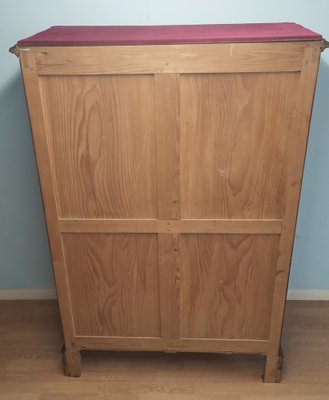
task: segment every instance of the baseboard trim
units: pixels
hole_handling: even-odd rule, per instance
[[[4,290],[0,289],[0,300],[52,300],[57,298],[56,290],[51,288],[49,289],[9,289]],[[288,300],[292,300],[327,301],[329,300],[329,290],[309,289],[290,289],[288,292]]]
[[[10,289],[6,290],[0,289],[0,300],[52,300],[57,298],[56,290],[51,288],[49,289]]]
[[[329,299],[329,290],[313,289],[291,289],[289,290],[288,291],[288,297],[287,295],[288,300],[299,300],[318,301],[328,301]]]

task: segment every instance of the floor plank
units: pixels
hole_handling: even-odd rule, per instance
[[[53,301],[0,301],[0,400],[7,400],[123,400],[193,400],[197,399],[212,400],[329,400],[329,302],[288,302],[283,339],[283,347],[285,355],[281,384],[263,384],[260,379],[264,359],[260,356],[236,355],[200,354],[130,353],[126,352],[98,352],[94,351],[83,353],[83,374],[81,378],[69,378],[64,376],[61,357],[62,337],[57,303]]]

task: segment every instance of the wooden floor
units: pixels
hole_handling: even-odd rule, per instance
[[[288,302],[283,342],[285,357],[281,384],[262,384],[261,377],[263,362],[262,357],[254,356],[199,354],[124,353],[104,352],[88,352],[83,355],[83,373],[81,378],[68,378],[63,375],[61,355],[62,339],[57,304],[53,301],[1,301],[0,309],[0,400],[7,400],[111,400],[135,399],[140,400],[196,400],[269,400],[276,399],[299,400],[329,400],[329,302]]]

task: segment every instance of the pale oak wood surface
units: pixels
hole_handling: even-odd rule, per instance
[[[86,358],[83,352],[84,366],[82,377],[74,379],[63,376],[61,357],[62,338],[57,303],[53,301],[1,301],[0,306],[0,400],[190,400],[327,400],[329,396],[329,334],[329,302],[288,302],[283,341],[285,357],[281,384],[264,384],[260,382],[259,375],[262,369],[262,357],[250,356],[203,354],[173,354],[151,353],[88,352]]]
[[[278,354],[292,243],[313,92],[321,42],[295,43],[200,45],[138,47],[23,49],[21,63],[29,105],[58,291],[65,324],[67,359],[72,359],[69,375],[79,375],[79,350],[84,348],[129,349],[140,346],[149,350],[174,350],[259,352],[267,355],[266,382],[277,380]],[[199,321],[202,309],[210,309],[212,319],[200,332]],[[144,324],[144,297],[155,306],[147,309],[151,319]],[[114,249],[116,234],[125,239],[123,248]],[[196,286],[195,271],[208,285]],[[126,275],[137,269],[142,273],[129,280]],[[134,302],[134,294],[142,291],[145,296]],[[128,309],[133,303],[138,313],[130,313]],[[96,318],[100,323],[95,334],[93,326]],[[227,236],[226,244],[213,240]],[[238,247],[239,234],[246,235]],[[259,294],[261,302],[250,298]],[[298,156],[290,156],[298,148]],[[255,328],[252,321],[262,324]],[[151,271],[147,281],[145,271]],[[220,309],[212,306],[216,301]]]

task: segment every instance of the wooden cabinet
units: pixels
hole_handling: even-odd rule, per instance
[[[323,37],[295,24],[256,24],[240,26],[138,27],[56,27],[19,42],[13,51],[19,54],[32,127],[66,347],[65,357],[67,375],[80,376],[80,350],[95,349],[258,353],[266,356],[264,380],[275,382],[280,361],[280,341],[297,210],[315,84]]]

